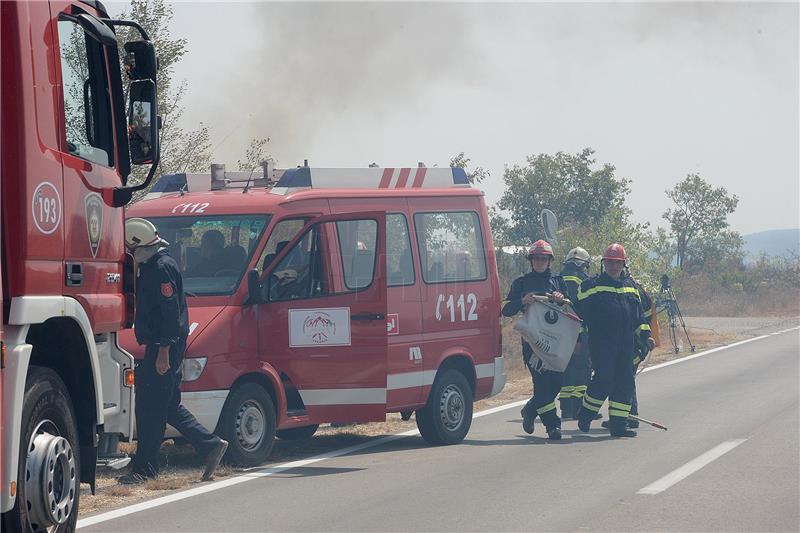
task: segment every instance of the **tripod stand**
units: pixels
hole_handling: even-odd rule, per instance
[[[677,300],[671,287],[669,278],[665,273],[661,278],[661,290],[656,300],[657,306],[657,313],[666,309],[668,317],[671,341],[675,354],[679,353],[678,328],[682,329],[690,346],[691,352],[695,352],[695,347],[692,343],[684,320],[678,304]]]

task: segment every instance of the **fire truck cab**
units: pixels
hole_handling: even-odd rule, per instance
[[[148,218],[156,225],[182,269],[189,306],[190,333],[184,366],[183,403],[206,425],[230,441],[228,459],[241,464],[259,464],[268,458],[274,440],[310,437],[322,423],[384,421],[388,412],[415,413],[422,436],[433,445],[459,443],[470,429],[473,401],[498,393],[506,383],[500,336],[500,289],[487,212],[482,192],[471,187],[462,169],[443,168],[269,169],[255,178],[213,164],[211,175],[164,175],[146,199],[129,208],[127,216]],[[143,355],[130,332],[125,333],[123,345],[138,357]]]
[[[0,45],[2,49],[0,117],[0,203],[2,312],[0,376],[0,507],[3,531],[74,531],[77,520],[81,481],[94,487],[97,459],[109,466],[124,466],[127,458],[106,454],[117,449],[117,442],[133,436],[133,356],[119,347],[117,332],[131,325],[133,300],[133,263],[125,253],[123,206],[152,179],[159,158],[155,46],[135,21],[112,20],[99,0],[0,1]],[[125,68],[130,84],[123,88],[121,51],[114,28],[128,26],[134,39],[124,44]],[[150,165],[149,175],[141,185],[127,184],[132,164]]]

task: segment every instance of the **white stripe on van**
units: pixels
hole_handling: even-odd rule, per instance
[[[375,404],[386,404],[386,388],[352,388],[350,389],[311,389],[299,390],[303,403],[307,406],[334,405],[352,405]]]
[[[393,374],[387,375],[387,385],[385,389],[379,388],[327,389],[312,389],[298,390],[305,405],[377,404],[386,402],[386,391],[397,390],[432,385],[436,376],[437,370],[428,370]],[[495,377],[495,363],[475,365],[476,379]]]
[[[387,390],[395,390],[429,385],[433,384],[437,370],[429,370],[427,371],[419,371],[393,374],[387,375]]]

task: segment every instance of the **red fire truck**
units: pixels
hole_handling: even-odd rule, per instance
[[[415,413],[422,436],[433,444],[459,443],[470,429],[473,401],[499,392],[505,384],[499,321],[500,290],[487,212],[482,192],[471,187],[462,169],[412,168],[317,169],[305,166],[283,171],[267,169],[254,179],[251,173],[231,173],[214,164],[211,174],[162,176],[147,199],[130,207],[128,216],[149,218],[170,245],[171,254],[181,265],[190,308],[190,334],[184,368],[183,401],[199,420],[229,440],[228,459],[250,465],[265,461],[276,437],[290,439],[310,437],[321,423],[384,421],[387,412]],[[138,357],[143,355],[130,332],[123,332],[123,345]]]
[[[0,394],[2,454],[0,458],[0,506],[4,531],[74,531],[82,481],[94,486],[96,460],[132,434],[132,356],[119,347],[117,333],[132,322],[132,260],[124,253],[124,206],[141,186],[126,185],[132,164],[151,165],[146,182],[152,179],[158,159],[158,134],[155,47],[136,23],[110,19],[101,2],[52,0],[35,2],[0,1],[0,43],[2,50],[0,121],[0,187],[2,243],[0,269],[3,308]],[[131,26],[142,38],[124,44],[129,100],[127,119],[115,26]]]

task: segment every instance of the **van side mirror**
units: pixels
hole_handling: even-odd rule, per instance
[[[261,290],[260,276],[258,270],[253,269],[248,272],[247,279],[248,294],[247,303],[252,304],[261,303],[263,300]]]
[[[150,41],[142,40],[137,41],[131,41],[124,44],[125,55],[124,60],[125,70],[130,81],[141,80],[154,80],[155,82],[158,68],[158,61],[154,44]]]
[[[159,121],[155,82],[149,79],[133,81],[130,85],[128,121],[128,132],[131,162],[135,164],[152,164],[158,154],[159,134]]]

